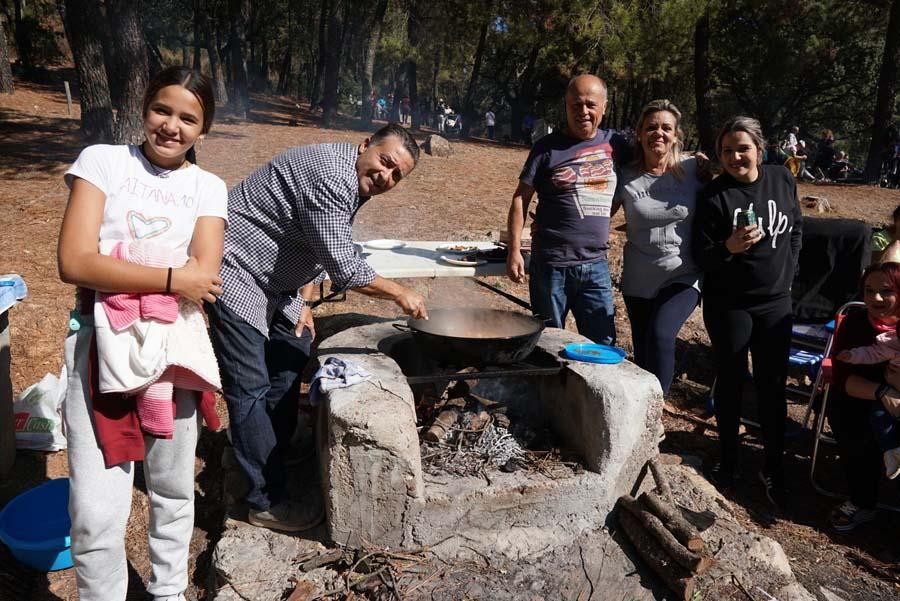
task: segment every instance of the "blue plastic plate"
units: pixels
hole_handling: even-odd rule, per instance
[[[564,347],[563,353],[567,358],[579,361],[602,364],[616,364],[622,362],[626,355],[624,350],[616,347],[592,343],[572,343]]]

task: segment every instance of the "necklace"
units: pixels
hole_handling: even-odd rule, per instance
[[[167,178],[171,173],[180,169],[184,166],[184,159],[179,166],[172,169],[161,169],[153,163],[147,155],[142,144],[138,146],[142,155],[153,172],[155,176],[162,178]]]

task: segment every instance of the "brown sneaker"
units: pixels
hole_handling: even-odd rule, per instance
[[[310,529],[321,523],[324,518],[324,507],[322,498],[320,494],[312,494],[306,496],[303,503],[288,501],[283,502],[271,507],[267,510],[258,510],[250,509],[248,513],[248,522],[254,526],[266,528],[273,530],[288,532],[298,532]]]

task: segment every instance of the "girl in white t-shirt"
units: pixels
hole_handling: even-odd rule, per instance
[[[65,175],[70,194],[59,238],[58,261],[61,280],[79,287],[71,329],[64,348],[69,377],[65,413],[68,441],[72,553],[81,601],[120,601],[126,598],[128,571],[124,541],[130,508],[135,460],[142,460],[150,507],[149,542],[152,571],[147,589],[157,601],[181,600],[188,583],[187,567],[194,514],[194,460],[198,429],[198,392],[175,388],[174,431],[169,439],[139,434],[130,438],[117,430],[123,420],[101,414],[101,405],[109,401],[96,384],[97,363],[93,293],[173,294],[199,307],[205,302],[214,302],[221,292],[219,272],[227,212],[227,190],[224,181],[196,166],[194,147],[211,128],[215,108],[211,81],[200,73],[173,66],[158,73],[149,84],[143,103],[143,127],[146,140],[140,145],[96,145],[85,148]],[[100,251],[121,244],[149,243],[190,258],[181,268],[153,267],[114,258]]]

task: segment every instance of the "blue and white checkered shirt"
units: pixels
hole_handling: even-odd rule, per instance
[[[375,273],[356,252],[352,242],[352,219],[365,200],[359,196],[356,168],[357,146],[350,144],[320,144],[289,149],[258,169],[230,192],[228,202],[228,224],[225,235],[223,260],[220,274],[224,282],[222,295],[218,300],[266,336],[275,311],[280,310],[293,324],[298,321],[304,303],[297,290],[311,281],[322,279],[327,271],[332,282],[332,288],[341,290],[365,286],[374,281]]]

